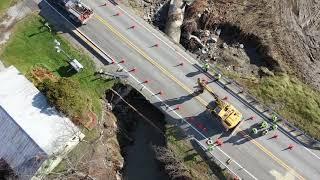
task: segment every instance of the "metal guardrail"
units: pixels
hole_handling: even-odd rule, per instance
[[[246,105],[257,113],[264,119],[270,122],[271,122],[269,117],[263,113],[268,112],[270,117],[273,114],[277,116],[279,120],[283,121],[284,125],[288,126],[289,127],[295,131],[300,133],[310,140],[311,140],[315,143],[319,143],[320,145],[320,141],[312,137],[308,134],[295,126],[286,119],[279,114],[277,113],[271,108],[258,101],[258,100],[247,91],[239,84],[235,81],[225,77],[227,76],[222,76],[222,79],[228,84],[224,84],[220,81],[226,90],[227,89],[233,93],[233,95],[240,99],[244,102],[246,102]],[[180,44],[175,42],[169,38],[167,38],[163,41],[168,41],[174,45],[178,47],[191,57],[195,59],[195,54],[192,53],[186,49]],[[139,23],[141,23],[147,26],[151,26],[154,29],[160,34],[165,37],[167,37],[168,36],[157,27],[152,24],[147,22],[141,18],[140,17]],[[228,85],[233,85],[237,87],[239,91],[242,94],[246,95],[247,99],[244,98],[240,96],[240,95],[230,88],[229,89]],[[218,68],[211,65],[210,64],[210,68],[214,70],[214,71],[223,75],[222,71]],[[253,100],[257,106],[258,105],[264,109],[264,111],[262,112],[254,106],[252,105]],[[204,62],[199,62],[199,60],[195,61],[199,63],[198,65]],[[250,98],[252,101],[248,102],[249,101],[245,100]],[[300,140],[296,139],[303,144],[306,144]],[[283,127],[282,129],[288,133],[290,133],[291,132],[287,132]],[[128,11],[132,12],[131,10]]]
[[[282,127],[281,128],[288,134],[294,131],[304,135],[308,139],[313,141],[313,143],[320,143],[320,141],[312,137],[308,134],[291,123],[286,119],[271,108],[265,105],[252,95],[244,88],[238,83],[234,80],[230,79],[223,75],[222,71],[218,68],[211,65],[210,64],[210,68],[214,70],[214,72],[218,73],[222,75],[222,77],[219,81],[221,86],[225,89],[227,89],[233,93],[231,94],[244,103],[261,117],[271,123],[273,123],[271,120],[272,115],[276,115],[278,117],[278,121],[282,121],[282,125],[284,125],[288,127],[293,130],[289,132]],[[231,85],[235,86],[238,91],[239,92],[236,92],[228,86],[232,86]],[[296,138],[294,139],[298,140],[301,144],[307,144]],[[238,94],[242,94],[246,97],[242,97]],[[260,110],[256,107],[259,106],[263,111]],[[208,75],[213,77],[209,72]],[[249,103],[248,99],[252,100]],[[264,114],[268,112],[268,115]],[[254,102],[255,105],[251,104]],[[224,81],[225,83],[222,82]]]
[[[230,79],[223,75],[222,71],[218,68],[211,65],[210,64],[210,68],[214,70],[216,73],[220,73],[222,76],[222,80],[226,82],[226,84],[224,84],[220,79],[221,85],[223,85],[225,89],[229,89],[234,94],[232,95],[237,96],[238,99],[242,99],[242,101],[245,101],[247,106],[248,106],[257,113],[264,119],[272,123],[267,115],[263,114],[266,112],[269,112],[269,116],[272,116],[272,114],[276,115],[278,117],[278,121],[283,121],[283,124],[292,129],[296,132],[298,132],[303,135],[314,143],[319,143],[320,145],[320,141],[312,137],[308,134],[291,123],[286,119],[284,117],[277,113],[271,108],[267,106],[262,103],[247,91],[238,83],[234,80]],[[169,42],[179,47],[180,48],[191,57],[194,58],[195,54],[192,53],[183,47],[182,45],[175,42],[169,38],[165,39],[170,41]],[[151,24],[144,21],[141,23],[144,23],[154,28],[157,32],[166,37],[168,36],[163,32],[161,31],[157,27],[152,24]],[[238,93],[227,86],[230,85],[234,85],[239,91]],[[255,102],[256,105],[261,107],[265,111],[261,111],[255,107],[251,102]],[[246,98],[241,97],[239,94],[240,91],[244,96],[245,94]],[[247,99],[251,99],[253,101],[249,102],[248,103]],[[205,63],[203,62],[199,62],[199,59],[195,61],[199,63]],[[306,144],[300,140],[296,139],[301,143]],[[283,127],[282,129],[288,133],[291,133],[286,131]],[[213,77],[212,75],[208,73],[210,75]]]

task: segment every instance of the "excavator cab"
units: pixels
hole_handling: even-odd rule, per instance
[[[235,107],[219,98],[218,95],[213,92],[214,91],[210,89],[204,81],[199,78],[198,80],[198,84],[200,88],[201,91],[206,90],[213,96],[215,100],[215,104],[214,107],[210,107],[208,104],[208,108],[214,116],[218,117],[222,124],[225,128],[227,131],[231,129],[233,129],[235,130],[237,126],[239,126],[242,119],[242,115]]]

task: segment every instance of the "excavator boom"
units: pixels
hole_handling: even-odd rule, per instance
[[[205,90],[212,96],[214,97],[215,101],[215,107],[210,107],[211,113],[218,117],[222,123],[223,125],[227,130],[232,129],[238,126],[239,126],[240,123],[242,118],[242,115],[235,107],[219,98],[219,97],[213,90],[208,87],[206,81],[199,79],[198,80],[198,84],[202,91]]]

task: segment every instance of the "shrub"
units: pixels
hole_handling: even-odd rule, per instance
[[[41,91],[47,96],[49,104],[56,107],[57,110],[65,114],[74,120],[78,120],[79,118],[81,119],[90,108],[89,107],[88,99],[85,94],[84,95],[80,89],[80,84],[76,81],[66,78],[60,78],[59,80],[55,82],[51,80],[47,79],[40,83],[38,87],[40,91]]]

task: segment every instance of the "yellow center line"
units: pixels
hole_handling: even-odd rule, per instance
[[[188,92],[192,94],[193,92],[187,86],[182,83],[177,79],[170,73],[168,71],[155,61],[149,56],[135,45],[129,40],[119,32],[111,25],[105,20],[101,17],[97,15],[95,15],[96,19],[97,19],[116,35],[124,42],[130,46],[146,59],[152,64],[155,66],[162,72],[167,76],[174,81],[185,90]],[[275,161],[290,172],[290,171],[294,173],[294,177],[295,176],[299,179],[303,180],[304,178],[293,169],[277,157],[270,152],[270,151],[253,139],[247,134],[245,132],[241,131],[240,133],[246,138],[248,139],[260,149]],[[197,95],[195,98],[202,104],[205,106],[209,103],[207,102]]]

